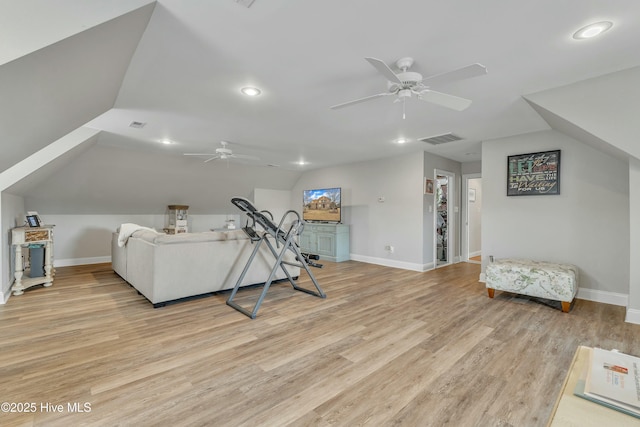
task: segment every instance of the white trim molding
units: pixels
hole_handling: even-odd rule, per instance
[[[628,295],[619,293],[597,290],[590,289],[584,288],[579,288],[576,298],[597,302],[602,303],[610,304],[620,306],[628,306]]]
[[[111,256],[101,256],[99,257],[76,258],[68,259],[64,259],[54,260],[54,267],[62,267],[93,264],[106,263],[111,262]]]
[[[433,263],[422,264],[412,263],[407,262],[374,257],[364,256],[362,255],[350,254],[350,260],[356,261],[379,265],[396,268],[420,272],[424,272],[433,269]]]
[[[4,293],[0,293],[0,295],[2,298],[0,301],[0,305],[6,304],[8,301],[11,295],[12,283],[11,285]]]
[[[633,309],[627,308],[625,320],[625,322],[635,324],[640,324],[640,310],[638,309]]]

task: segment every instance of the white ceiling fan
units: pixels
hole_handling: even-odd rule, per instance
[[[222,147],[215,149],[215,153],[184,153],[185,156],[193,156],[208,157],[204,162],[206,163],[217,159],[226,160],[232,159],[251,160],[259,160],[259,158],[255,156],[242,154],[235,154],[228,146],[230,143],[226,141],[221,141]]]
[[[403,111],[406,99],[415,95],[420,100],[432,103],[458,111],[462,111],[470,106],[471,100],[432,90],[431,87],[455,81],[483,75],[487,73],[486,66],[476,63],[451,71],[424,78],[418,72],[408,71],[414,62],[413,58],[405,57],[398,60],[395,65],[401,71],[397,74],[383,61],[375,58],[367,57],[366,60],[373,66],[388,80],[387,91],[373,95],[339,104],[329,107],[333,109],[338,109],[381,97],[394,95],[398,98],[394,102],[403,102]]]

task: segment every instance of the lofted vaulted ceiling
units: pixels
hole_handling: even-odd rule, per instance
[[[113,109],[91,123],[109,132],[100,142],[120,146],[134,144],[179,155],[185,152],[210,152],[223,140],[237,143],[236,150],[288,168],[300,168],[293,163],[302,160],[310,163],[302,169],[388,156],[414,150],[427,150],[462,162],[480,159],[479,141],[549,128],[546,122],[522,99],[523,95],[639,65],[640,3],[632,0],[619,1],[547,0],[533,2],[388,0],[256,0],[249,9],[232,0],[203,1],[159,0],[129,67]],[[332,105],[386,91],[386,79],[363,58],[372,56],[391,64],[405,55],[415,58],[413,69],[426,77],[474,63],[486,65],[489,74],[435,88],[474,101],[467,110],[459,112],[411,98],[405,102],[406,118],[402,119],[402,105],[389,96],[337,110],[328,109]],[[589,22],[612,20],[615,26],[598,40],[574,40],[572,33]],[[430,146],[417,139],[452,132],[464,140],[437,147]],[[251,85],[262,89],[260,97],[248,98],[240,94],[240,87]],[[128,127],[133,120],[147,123],[143,130]],[[392,142],[402,136],[410,141],[401,147]],[[164,137],[176,143],[168,147],[157,144]]]
[[[249,8],[233,0],[197,1],[171,0],[58,0],[0,0],[0,36],[11,44],[0,53],[0,120],[1,172],[83,124],[101,130],[93,149],[66,171],[50,172],[49,187],[30,181],[12,188],[21,195],[54,199],[85,197],[96,188],[81,189],[89,180],[80,178],[71,186],[71,170],[107,179],[112,169],[96,170],[105,152],[113,164],[123,152],[140,163],[150,158],[188,180],[190,170],[203,181],[211,168],[227,168],[214,176],[222,177],[237,169],[244,191],[260,184],[262,177],[273,177],[271,188],[285,188],[304,170],[425,150],[461,162],[480,160],[481,141],[550,128],[548,122],[523,97],[640,65],[640,2],[633,0],[541,0],[536,2],[399,0],[255,0]],[[411,98],[404,104],[388,96],[333,111],[330,106],[386,91],[388,82],[364,57],[376,57],[393,67],[396,60],[409,56],[416,61],[411,69],[427,77],[476,63],[486,66],[489,74],[437,86],[432,89],[473,100],[468,110],[456,111]],[[253,166],[278,165],[265,172],[182,156],[188,152],[214,152],[222,140],[231,142],[233,152],[261,157]],[[572,33],[584,25],[601,20],[613,21],[613,27],[598,39],[574,40]],[[434,147],[418,139],[446,133],[454,133],[463,139]],[[257,86],[263,94],[250,99],[239,92],[243,86]],[[129,161],[128,181],[133,181],[134,162]],[[76,188],[63,194],[50,187]],[[393,141],[401,137],[409,141],[401,146]],[[142,128],[130,127],[131,122],[145,123]],[[130,188],[131,198],[143,188]],[[170,146],[159,143],[168,138]]]

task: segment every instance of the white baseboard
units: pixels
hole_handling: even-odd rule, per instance
[[[422,264],[412,263],[394,260],[366,256],[354,254],[350,254],[350,259],[356,261],[379,265],[396,268],[404,269],[414,271],[422,272],[427,271],[433,268],[433,263]]]
[[[101,257],[94,257],[82,258],[66,259],[54,260],[54,267],[61,267],[94,264],[111,262],[111,256],[103,256]],[[6,304],[9,299],[11,295],[11,286],[6,291],[0,293],[0,305]]]
[[[62,267],[71,266],[92,264],[105,263],[111,262],[111,256],[103,256],[99,257],[76,258],[68,259],[58,259],[54,260],[54,267]]]
[[[636,324],[640,324],[640,310],[636,309],[631,309],[627,308],[625,322],[630,323]]]
[[[4,292],[0,293],[0,297],[1,297],[0,301],[0,305],[4,304],[8,301],[11,294],[11,289],[12,285]]]
[[[628,306],[628,295],[619,293],[605,291],[595,290],[583,288],[579,288],[576,298],[592,301],[620,306]]]
[[[481,255],[481,251],[476,251],[474,252],[470,252],[468,256],[469,256],[469,258]]]

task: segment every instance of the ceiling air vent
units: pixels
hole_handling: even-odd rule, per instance
[[[424,138],[420,138],[419,140],[433,145],[438,145],[454,141],[462,140],[462,138],[454,134],[450,133],[439,135]]]
[[[247,7],[248,8],[253,4],[254,0],[234,0],[237,1],[235,2]]]
[[[133,128],[139,129],[143,128],[146,124],[147,123],[136,121],[132,121],[129,126]]]

